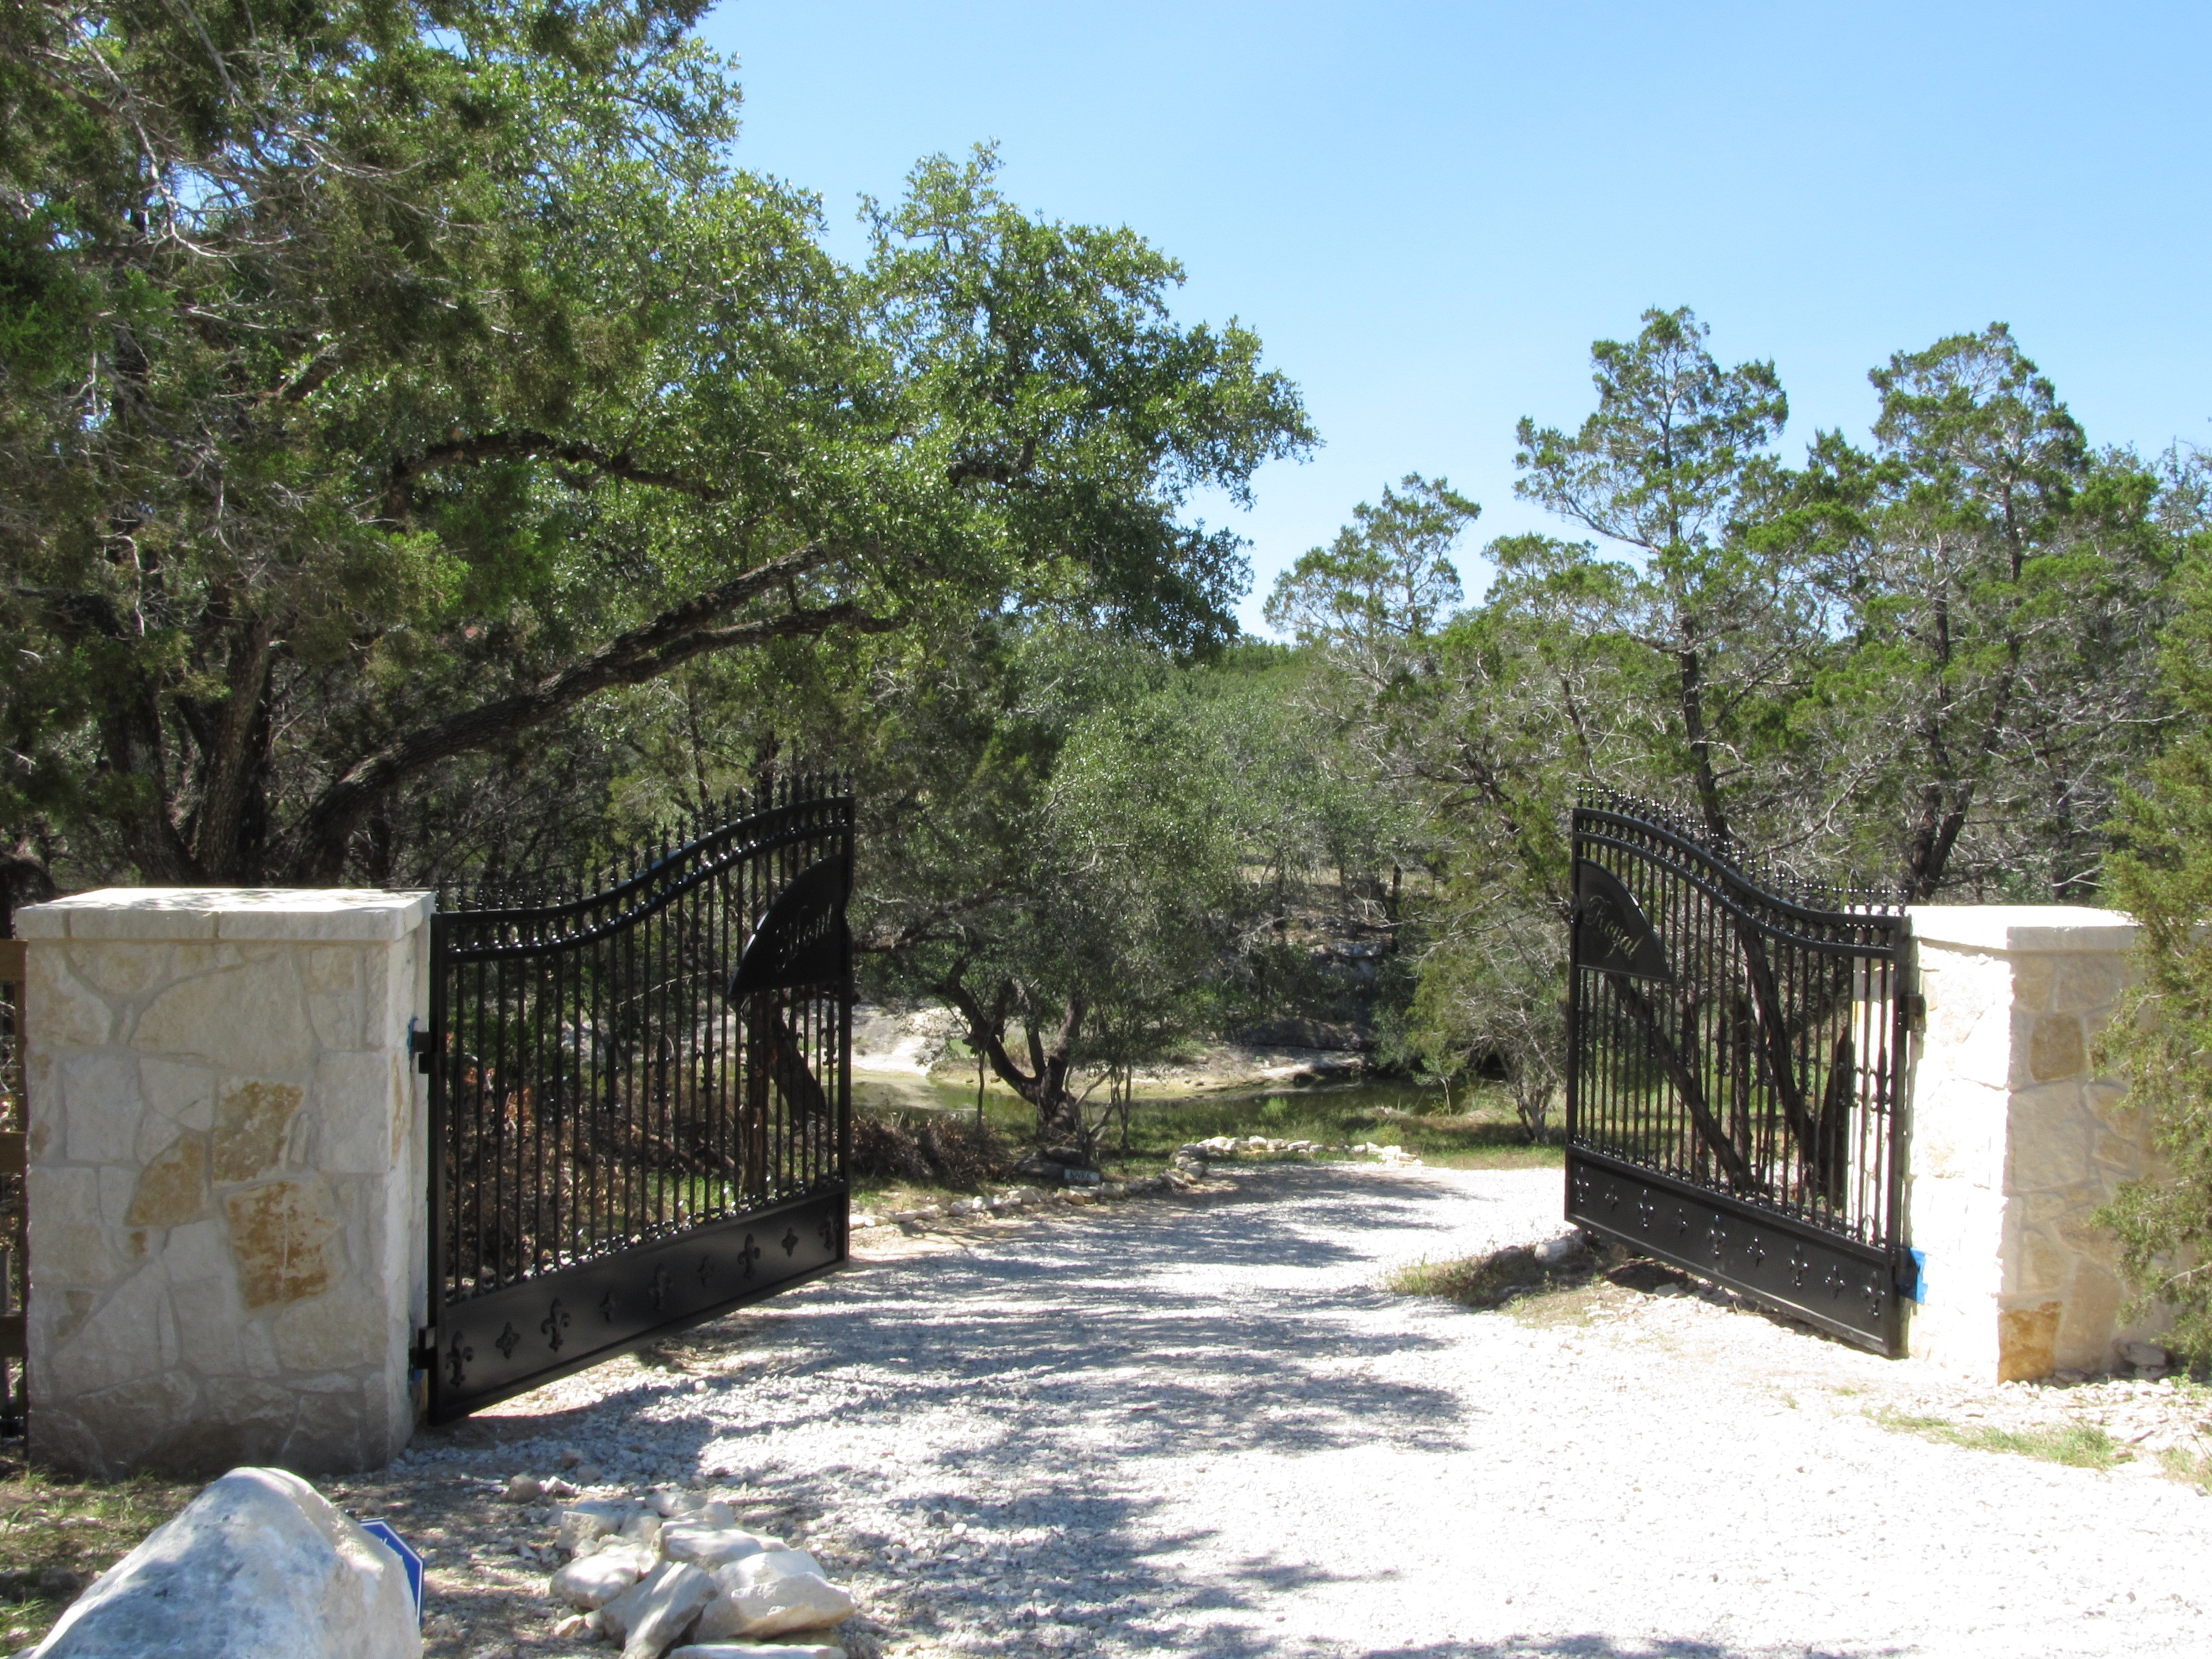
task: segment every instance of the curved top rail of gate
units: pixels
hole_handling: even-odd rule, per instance
[[[466,896],[441,894],[441,913],[449,916],[447,950],[455,961],[479,961],[579,947],[627,929],[718,878],[773,853],[848,832],[854,810],[849,782],[838,777],[811,775],[767,786],[750,796],[741,792],[722,805],[719,827],[697,832],[663,848],[627,878],[578,876],[569,884],[572,896],[541,896],[542,882],[527,896],[512,885],[482,884]]]
[[[1607,791],[1587,791],[1575,813],[1577,840],[1612,847],[1668,867],[1712,898],[1773,934],[1802,938],[1806,943],[1832,951],[1871,953],[1885,950],[1903,924],[1902,897],[1895,890],[1832,886],[1754,866],[1713,844],[1708,836],[1663,806]],[[1808,924],[1815,931],[1792,936],[1790,922]],[[1850,920],[1840,938],[1832,933],[1839,917]]]
[[[1708,1194],[1728,1213],[1782,1218],[1821,1239],[1887,1254],[1900,1248],[1904,1035],[1899,981],[1907,924],[1896,895],[1824,887],[1743,867],[1743,860],[1662,807],[1615,793],[1591,792],[1575,810],[1568,1121],[1571,1155],[1590,1153],[1581,1167],[1694,1200]],[[1708,1224],[1717,1250],[1727,1229]]]

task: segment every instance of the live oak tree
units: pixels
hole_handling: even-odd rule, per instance
[[[0,338],[0,616],[11,643],[0,811],[24,879],[132,872],[150,882],[324,881],[390,869],[410,800],[471,757],[564,735],[600,698],[717,656],[1048,602],[1182,646],[1224,636],[1243,568],[1235,538],[1183,521],[1194,489],[1244,490],[1256,466],[1309,441],[1299,402],[1245,331],[1180,325],[1167,309],[1178,268],[1131,234],[1041,222],[998,197],[989,156],[920,166],[903,201],[872,210],[871,255],[855,268],[827,255],[811,199],[731,164],[736,90],[689,33],[690,2],[316,6],[48,3],[16,7],[0,27],[0,168],[9,325]]]
[[[1039,1137],[1054,1145],[1089,1146],[1134,1068],[1219,1028],[1250,914],[1266,890],[1246,875],[1279,811],[1279,773],[1255,774],[1250,711],[1209,669],[1083,616],[1043,611],[882,638],[820,665],[820,680],[781,715],[809,744],[852,764],[860,781],[863,875],[854,911],[863,979],[872,994],[933,1002],[957,1012],[963,1037],[1004,1085],[1035,1110]]]
[[[1510,602],[1459,611],[1462,585],[1451,553],[1480,509],[1446,485],[1413,476],[1365,505],[1329,545],[1311,550],[1279,577],[1267,605],[1270,622],[1292,630],[1310,657],[1305,693],[1336,727],[1326,749],[1348,762],[1346,784],[1382,798],[1397,823],[1393,854],[1419,865],[1426,878],[1419,899],[1392,917],[1394,945],[1406,951],[1418,977],[1390,1036],[1398,1056],[1449,1079],[1478,1057],[1502,1060],[1525,1125],[1544,1133],[1557,1081],[1560,963],[1567,902],[1559,822],[1576,781],[1589,774],[1570,751],[1550,684],[1554,673],[1582,684],[1584,638],[1531,621]]]
[[[1433,830],[1433,878],[1409,919],[1420,973],[1404,1018],[1409,1042],[1432,1072],[1449,1076],[1479,1059],[1500,1062],[1522,1126],[1535,1138],[1552,1132],[1564,1077],[1565,966],[1573,893],[1566,825],[1578,791],[1595,784],[1662,790],[1668,775],[1653,771],[1652,726],[1632,644],[1574,628],[1542,606],[1521,604],[1514,575],[1503,574],[1487,602],[1455,618],[1436,641],[1436,671],[1419,697],[1405,699],[1389,744],[1395,786],[1417,800]],[[1521,567],[1510,545],[1493,543],[1490,550],[1507,574]]]
[[[937,989],[961,1015],[967,1036],[1000,1079],[1037,1110],[1041,1138],[1091,1150],[1099,1121],[1085,1109],[1100,1084],[1121,1085],[1133,1067],[1206,1029],[1216,971],[1233,945],[1241,842],[1223,751],[1185,683],[1170,680],[1143,696],[1116,698],[1085,711],[1068,732],[1024,833],[1013,902],[969,911],[951,951],[933,952]]]

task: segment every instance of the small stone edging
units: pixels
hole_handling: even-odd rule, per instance
[[[1054,1188],[1020,1184],[994,1194],[877,1214],[860,1212],[848,1223],[854,1232],[893,1226],[909,1231],[1060,1205],[1082,1206],[1194,1189],[1218,1173],[1215,1165],[1250,1154],[1306,1157],[1333,1152],[1370,1154],[1382,1159],[1384,1168],[1422,1168],[1421,1160],[1398,1146],[1364,1143],[1331,1148],[1310,1141],[1220,1136],[1179,1146],[1163,1175],[1127,1182],[1102,1179],[1096,1171],[1068,1169],[1065,1185]]]

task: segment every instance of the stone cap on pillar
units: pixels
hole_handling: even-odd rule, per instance
[[[15,914],[16,936],[29,939],[301,941],[362,942],[398,941],[427,921],[434,907],[434,892],[421,890],[118,887],[99,890],[18,909]]]
[[[2124,951],[2134,945],[2138,925],[2124,913],[2095,907],[2050,905],[1911,905],[1906,913],[1917,943],[1995,953],[2020,952]]]

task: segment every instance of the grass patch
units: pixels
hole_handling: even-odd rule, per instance
[[[1553,1278],[1532,1293],[1509,1297],[1504,1310],[1517,1322],[1533,1328],[1587,1328],[1598,1322],[1600,1316],[1615,1311],[1624,1298],[1620,1288],[1600,1276],[1580,1280],[1571,1278]]]
[[[2195,1486],[2201,1491],[2212,1494],[2212,1455],[2182,1447],[2168,1447],[2160,1453],[2160,1461],[2165,1474],[2170,1478]]]
[[[90,1580],[125,1555],[156,1526],[182,1508],[199,1488],[162,1482],[142,1476],[115,1483],[63,1482],[26,1469],[13,1458],[0,1461],[0,1641],[9,1651],[40,1638]]]
[[[1875,1421],[1889,1429],[1970,1449],[2029,1456],[2071,1467],[2109,1470],[2129,1455],[2104,1429],[2096,1425],[2073,1424],[2026,1430],[2009,1430],[1987,1425],[1960,1423],[1942,1417],[1881,1411],[1869,1414]]]
[[[1577,1252],[1552,1268],[1540,1264],[1531,1249],[1516,1246],[1484,1255],[1437,1262],[1424,1259],[1396,1269],[1384,1279],[1384,1287],[1400,1294],[1439,1297],[1478,1309],[1495,1308],[1536,1291],[1564,1288],[1582,1289],[1589,1285],[1594,1264],[1586,1254]]]
[[[1534,1289],[1540,1277],[1531,1256],[1517,1273],[1500,1267],[1495,1256],[1436,1262],[1424,1260],[1399,1267],[1384,1280],[1386,1288],[1399,1294],[1443,1298],[1470,1306],[1486,1308],[1498,1305],[1513,1289]]]
[[[1518,1322],[1534,1328],[1587,1327],[1618,1308],[1630,1286],[1621,1281],[1622,1269],[1600,1275],[1596,1259],[1579,1250],[1550,1268],[1543,1266],[1528,1247],[1514,1247],[1486,1255],[1439,1262],[1424,1260],[1398,1268],[1383,1281],[1386,1288],[1401,1294],[1440,1297],[1477,1310],[1502,1310]]]

